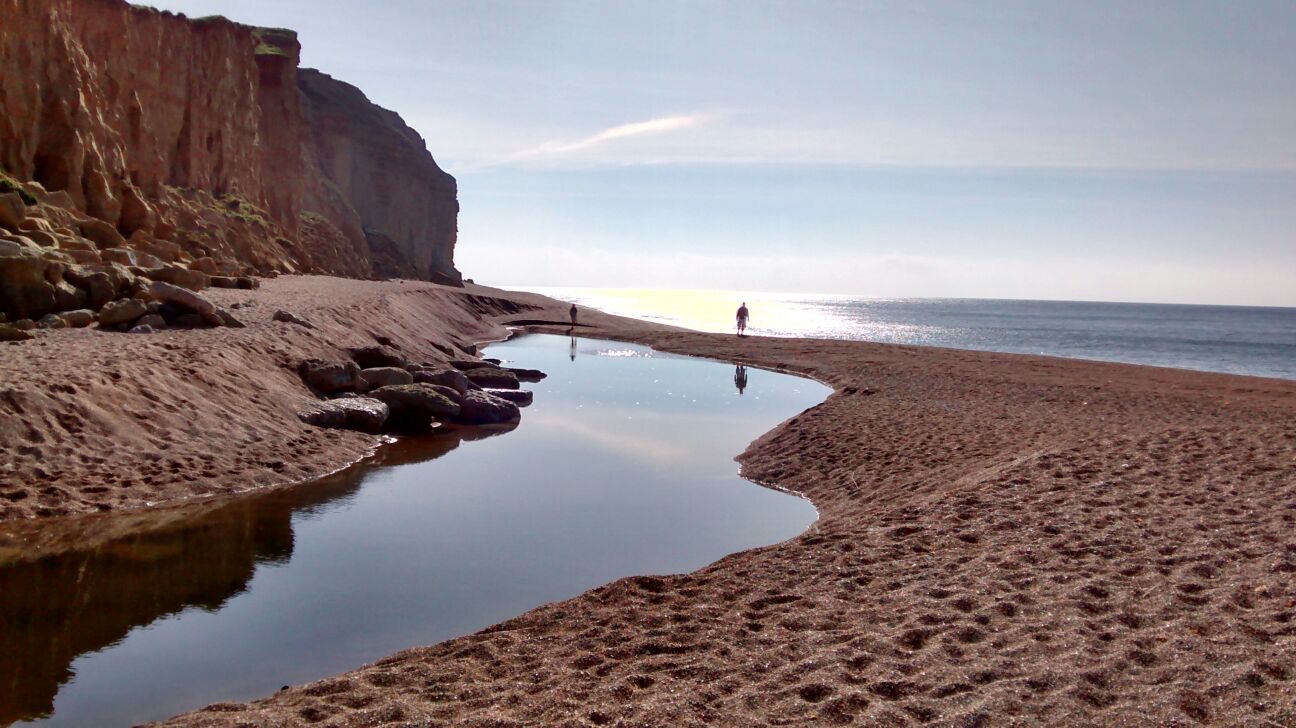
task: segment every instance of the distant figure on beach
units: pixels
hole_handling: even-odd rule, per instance
[[[743,336],[746,328],[749,317],[749,312],[745,300],[737,310],[736,318],[737,320],[737,332],[738,336]]]
[[[570,315],[571,322],[573,326],[577,324],[578,310],[576,304],[573,303],[569,311]]]
[[[734,382],[739,394],[743,394],[748,382],[747,375],[747,371],[745,365],[739,364],[736,367],[734,378]]]

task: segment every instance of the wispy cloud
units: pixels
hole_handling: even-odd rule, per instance
[[[581,151],[610,142],[640,136],[661,134],[680,131],[697,127],[711,120],[710,114],[693,114],[668,116],[614,126],[575,141],[550,141],[533,148],[522,151],[513,156],[514,160],[561,155]]]

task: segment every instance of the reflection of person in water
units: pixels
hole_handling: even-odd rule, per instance
[[[734,382],[737,389],[740,395],[743,394],[748,382],[747,375],[746,365],[738,364],[735,369]]]
[[[571,334],[570,343],[569,355],[572,362],[575,360],[577,352],[577,339],[574,334],[572,334],[569,328],[569,334]]]

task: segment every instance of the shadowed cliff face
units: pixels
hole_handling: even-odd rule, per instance
[[[451,259],[457,232],[457,186],[454,178],[437,167],[422,138],[395,113],[371,104],[359,89],[312,69],[301,69],[296,78],[311,107],[314,142],[322,170],[359,213],[367,239],[375,272],[382,276],[422,278],[444,283],[461,281]],[[425,240],[446,241],[443,245],[427,246]]]
[[[211,257],[239,264],[247,273],[314,272],[358,277],[401,276],[458,280],[453,264],[457,207],[454,179],[438,169],[419,138],[392,113],[374,106],[351,86],[340,107],[327,103],[316,115],[299,87],[299,45],[293,31],[246,27],[221,18],[196,19],[132,6],[122,0],[0,0],[0,170],[67,196],[41,200],[110,222],[140,250],[162,241],[177,244],[191,258]],[[346,167],[348,185],[329,179]],[[340,116],[364,121],[349,126],[336,123]],[[311,129],[316,118],[329,128]],[[416,139],[420,155],[409,152]]]

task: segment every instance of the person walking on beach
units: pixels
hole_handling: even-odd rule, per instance
[[[737,333],[739,337],[744,336],[749,316],[749,312],[745,300],[737,310],[736,318],[737,320]]]
[[[573,326],[577,324],[578,311],[577,307],[574,302],[569,310],[571,322]]]

